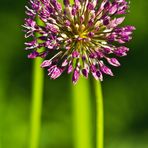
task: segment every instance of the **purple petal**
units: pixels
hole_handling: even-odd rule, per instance
[[[43,63],[41,65],[42,68],[51,66],[52,62],[53,61],[47,60],[43,61]]]
[[[28,58],[33,59],[39,56],[39,53],[36,51],[34,51],[28,55]]]
[[[68,66],[68,70],[67,73],[70,74],[73,70],[73,66],[71,64]]]
[[[88,77],[88,70],[86,69],[82,69],[82,73],[87,79]]]
[[[120,65],[119,61],[115,58],[107,58],[108,63],[116,67],[119,67]]]
[[[113,76],[113,74],[110,68],[109,68],[102,63],[104,62],[100,62],[100,70],[104,73],[108,75]]]
[[[72,80],[74,84],[76,84],[80,76],[80,74],[78,70],[76,69],[75,68],[73,75]]]

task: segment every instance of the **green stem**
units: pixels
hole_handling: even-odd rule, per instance
[[[30,138],[30,143],[29,148],[38,148],[39,146],[39,139],[40,131],[41,117],[42,107],[43,91],[43,71],[41,67],[40,66],[41,62],[42,64],[42,59],[40,58],[38,58],[34,60],[33,73],[33,84],[32,88],[33,90],[32,95],[32,99],[31,116],[31,121]]]
[[[96,148],[103,148],[104,146],[104,115],[103,102],[103,98],[101,84],[100,80],[99,82],[95,80],[94,82],[95,84],[94,83],[95,88],[96,102]]]
[[[91,130],[92,132],[91,121],[91,110],[90,106],[91,103],[89,91],[89,84],[88,80],[85,80],[85,78],[80,78],[80,79],[76,85],[74,86],[72,85],[73,103],[73,113],[74,117],[73,121],[74,129],[74,144],[75,144],[74,148],[92,148],[92,135]]]

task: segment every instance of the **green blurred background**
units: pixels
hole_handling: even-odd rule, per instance
[[[115,69],[113,69],[115,76],[114,78],[106,77],[103,83],[104,102],[105,112],[105,148],[148,148],[148,77],[147,79],[148,71],[148,47],[147,49],[148,43],[147,39],[148,35],[148,26],[147,28],[148,20],[148,0],[131,0],[131,12],[127,16],[125,24],[135,25],[137,29],[134,33],[133,40],[128,45],[131,49],[127,57],[120,59],[122,67]],[[24,6],[28,2],[25,0],[7,0],[3,1],[1,0],[0,5],[0,148],[27,148],[29,136],[30,111],[31,101],[32,62],[32,60],[27,59],[27,52],[24,51],[24,38],[21,26],[23,23],[25,16],[24,12],[25,10]],[[65,75],[54,81],[48,79],[47,72],[45,72],[45,80],[44,95],[40,144],[40,148],[73,148],[72,135],[72,103],[70,89],[70,76]],[[86,93],[81,90],[80,93]]]

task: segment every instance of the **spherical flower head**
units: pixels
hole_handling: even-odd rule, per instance
[[[28,56],[28,58],[32,58],[41,57],[47,59],[40,66],[48,69],[48,74],[51,79],[56,79],[66,70],[68,74],[72,73],[72,80],[75,85],[81,75],[88,78],[90,72],[96,80],[103,80],[103,74],[113,76],[111,69],[105,64],[109,63],[107,64],[117,67],[121,65],[117,59],[119,57],[126,56],[129,49],[122,45],[132,39],[131,35],[135,27],[131,26],[120,27],[120,25],[124,20],[123,14],[127,13],[129,7],[129,3],[124,0],[102,0],[101,4],[96,0],[74,0],[72,5],[69,0],[63,0],[64,6],[56,0],[30,0],[30,8],[26,6],[26,13],[29,17],[25,21],[24,27],[26,28],[25,33],[26,31],[25,37],[33,40],[25,43],[27,45],[26,50],[30,50],[31,52]],[[37,18],[43,23],[37,23],[36,18]]]

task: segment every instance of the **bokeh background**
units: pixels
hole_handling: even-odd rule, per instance
[[[128,45],[131,49],[127,57],[121,58],[122,67],[113,70],[115,75],[114,78],[106,77],[104,82],[102,83],[104,96],[105,120],[105,148],[148,148],[148,46],[148,26],[147,28],[148,20],[148,0],[131,0],[131,12],[127,15],[125,24],[135,25],[137,29],[134,33],[133,40]],[[27,148],[29,136],[30,113],[31,99],[32,69],[32,60],[27,59],[27,52],[24,51],[24,40],[21,26],[23,23],[25,16],[24,12],[25,10],[24,6],[27,4],[27,0],[1,0],[0,3],[0,148]],[[45,80],[44,95],[42,119],[40,142],[40,148],[73,148],[72,135],[72,113],[70,87],[70,76],[64,75],[55,81],[49,80],[46,71]],[[80,93],[84,93],[81,89]]]

